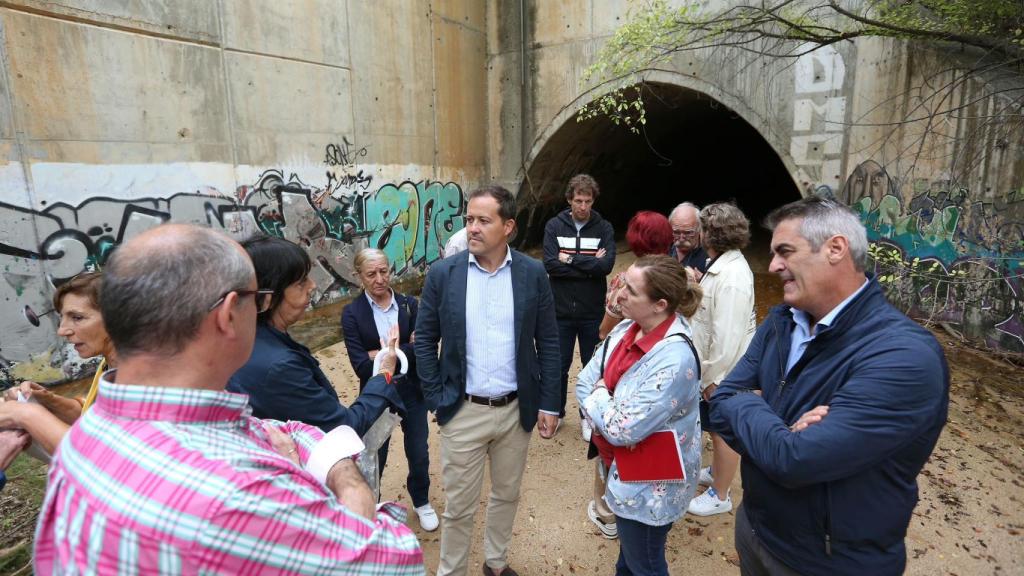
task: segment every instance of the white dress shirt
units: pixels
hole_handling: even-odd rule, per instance
[[[370,304],[371,309],[379,338],[386,339],[392,326],[398,324],[398,307],[394,292],[391,289],[391,298],[390,305],[386,308],[380,307],[370,296],[367,291],[365,295]]]
[[[507,248],[505,259],[493,274],[479,265],[474,255],[470,253],[466,292],[466,392],[474,396],[491,397],[500,397],[516,391],[518,387],[516,367],[514,319],[514,304],[512,284],[511,249]]]

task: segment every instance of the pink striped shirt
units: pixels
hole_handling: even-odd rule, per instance
[[[272,449],[264,427],[269,422],[251,417],[245,395],[205,390],[161,388],[113,384],[104,375],[95,405],[72,427],[59,446],[50,471],[48,488],[36,530],[35,573],[173,574],[334,574],[387,575],[424,574],[422,551],[413,532],[404,525],[405,510],[392,503],[382,504],[374,522],[348,511],[323,484]],[[297,422],[273,423],[294,439],[303,464],[323,434],[319,429]]]

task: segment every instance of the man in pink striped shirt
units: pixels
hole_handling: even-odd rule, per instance
[[[71,428],[56,452],[36,535],[35,566],[36,573],[335,574],[382,575],[424,574],[422,552],[414,534],[404,525],[405,511],[390,502],[375,508],[372,493],[350,457],[363,447],[352,429],[342,426],[325,435],[317,428],[295,422],[284,423],[251,418],[246,396],[223,391],[229,378],[247,359],[252,349],[257,311],[269,305],[269,295],[258,290],[252,265],[242,248],[221,233],[193,226],[163,225],[134,238],[114,252],[105,272],[101,304],[106,327],[118,352],[119,366],[103,375],[94,407]]]

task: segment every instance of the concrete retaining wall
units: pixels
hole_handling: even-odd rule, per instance
[[[1024,132],[1019,105],[1024,97],[1022,79],[965,74],[971,58],[954,47],[946,52],[880,39],[861,39],[822,48],[796,59],[764,59],[743,51],[715,48],[681,53],[659,70],[644,75],[646,80],[700,93],[727,107],[756,129],[771,146],[802,193],[838,197],[860,211],[872,239],[897,252],[904,266],[896,270],[892,293],[911,314],[945,324],[995,349],[1024,353]],[[490,177],[500,182],[522,182],[522,193],[557,204],[572,167],[584,166],[601,144],[582,145],[579,141],[608,135],[574,128],[576,111],[606,89],[580,84],[579,77],[617,26],[626,20],[628,3],[608,0],[569,0],[558,2],[507,0],[493,3],[489,49]],[[983,88],[1002,90],[1002,95],[982,97]],[[743,150],[735,150],[738,170],[743,170]],[[683,137],[714,139],[714,134],[687,134]],[[525,65],[525,81],[518,76]]]
[[[324,303],[348,292],[356,285],[350,259],[362,245],[382,246],[400,273],[418,273],[439,256],[442,244],[461,224],[465,191],[486,181],[528,191],[525,175],[559,169],[569,158],[545,151],[554,134],[574,123],[574,111],[601,92],[577,80],[606,40],[626,19],[628,3],[618,0],[149,0],[13,0],[0,4],[0,318],[0,379],[56,380],[77,374],[81,361],[59,342],[49,300],[53,285],[103,261],[114,247],[137,232],[170,219],[214,226],[240,237],[259,230],[297,241],[309,250]],[[874,240],[894,248],[913,268],[895,290],[913,313],[944,322],[999,349],[1024,352],[1024,156],[1019,115],[979,125],[1003,100],[976,97],[987,78],[971,78],[952,93],[965,112],[901,123],[929,102],[920,89],[959,78],[955,55],[909,49],[898,41],[864,40],[819,50],[799,59],[768,61],[721,48],[682,54],[646,79],[716,100],[746,121],[767,141],[801,192],[839,197],[860,211]],[[543,184],[533,200],[551,196]]]
[[[45,381],[76,376],[83,369],[79,358],[55,336],[57,321],[49,302],[53,285],[103,261],[118,244],[149,227],[171,220],[218,227],[239,238],[261,230],[305,245],[314,262],[320,302],[331,301],[356,287],[350,259],[361,246],[383,247],[399,274],[418,273],[438,257],[445,240],[462,226],[463,191],[476,185],[485,174],[485,9],[476,0],[305,0],[151,0],[127,3],[113,0],[18,0],[0,7],[0,264],[0,380],[30,378]]]

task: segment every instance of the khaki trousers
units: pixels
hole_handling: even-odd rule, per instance
[[[616,521],[616,517],[609,507],[605,499],[606,489],[606,476],[607,472],[604,467],[603,461],[599,455],[595,459],[594,473],[593,496],[595,503],[596,512],[599,519],[606,524],[614,524]]]
[[[497,571],[507,566],[507,553],[519,500],[520,486],[526,462],[530,437],[520,424],[518,400],[502,407],[490,407],[466,401],[451,421],[440,428],[442,475],[446,498],[442,525],[439,576],[463,576],[467,574],[467,566],[474,526],[474,515],[478,506],[485,465],[489,458],[491,487],[486,513],[484,552],[486,565]]]

